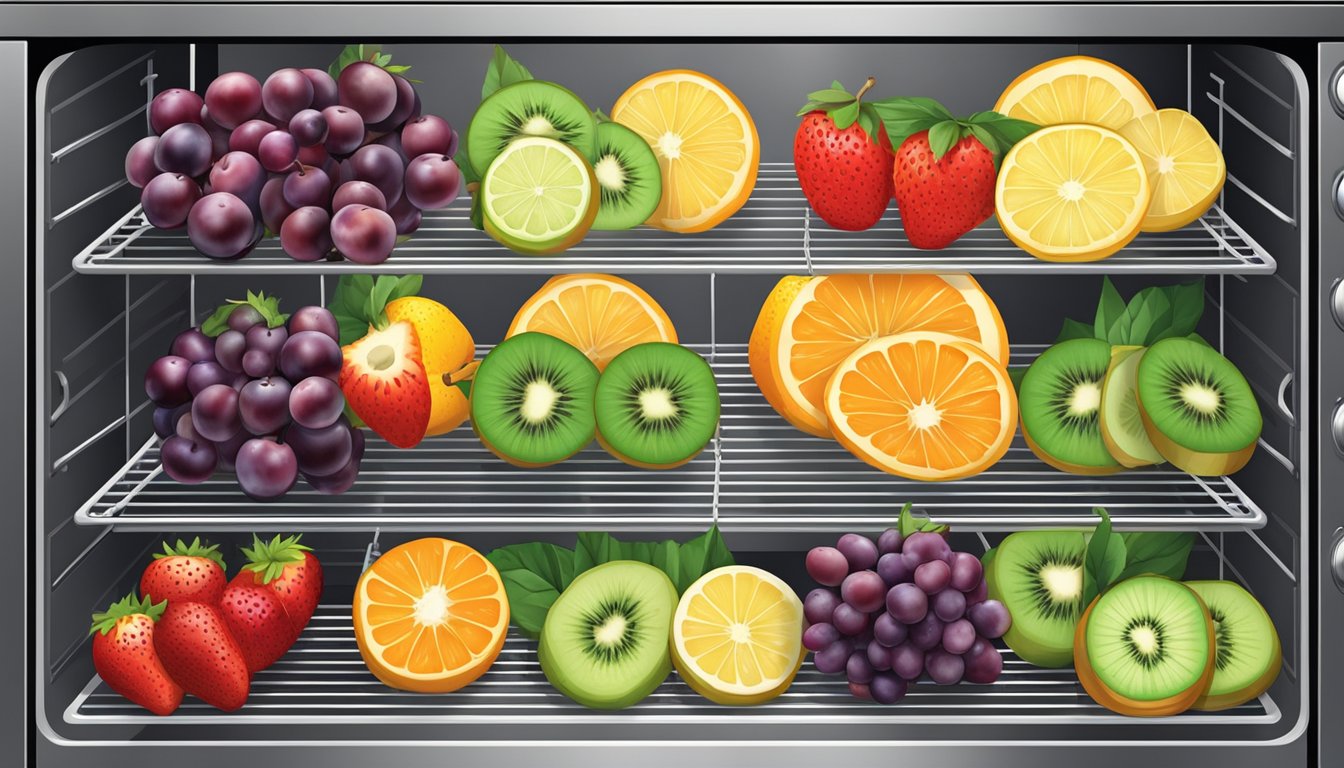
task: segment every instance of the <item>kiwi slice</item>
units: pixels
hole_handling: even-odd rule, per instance
[[[679,345],[665,342],[649,342],[636,345],[618,354],[603,371],[596,390],[596,413],[598,440],[612,455],[629,464],[649,469],[664,469],[681,465],[693,459],[712,438],[720,416],[720,401],[713,370],[698,354]]]
[[[519,466],[538,467],[556,463],[570,457],[592,441],[595,430],[593,399],[598,377],[597,369],[584,354],[564,341],[542,333],[526,332],[506,339],[487,354],[478,368],[472,383],[470,405],[473,428],[486,447],[502,459]]]
[[[1280,640],[1272,621],[1262,605],[1238,583],[1225,581],[1191,581],[1184,584],[1199,595],[1207,607],[1213,622],[1216,645],[1213,679],[1208,691],[1194,703],[1193,708],[1209,711],[1231,708],[1256,698],[1270,687],[1278,676],[1282,661]]]
[[[468,126],[466,146],[471,164],[478,175],[483,176],[493,161],[511,141],[522,136],[539,136],[558,140],[574,148],[591,163],[596,159],[596,121],[590,110],[576,94],[557,84],[539,80],[527,80],[501,88],[482,102]]]
[[[1084,535],[1081,531],[1043,530],[1018,532],[1010,535],[996,548],[985,573],[990,596],[1004,604],[1012,617],[1012,623],[1004,638],[1007,645],[1021,658],[1037,666],[1055,668],[1067,666],[1072,660],[1075,629],[1082,609],[1083,567],[1086,544]]]
[[[662,190],[661,171],[655,154],[643,138],[625,126],[608,121],[598,123],[596,130],[597,150],[593,166],[600,193],[600,207],[592,229],[605,231],[630,229],[641,224],[651,216],[661,200]]]
[[[1079,622],[1075,639],[1074,667],[1085,690],[1096,702],[1118,713],[1135,716],[1170,716],[1187,710],[1208,691],[1214,673],[1215,633],[1209,612],[1197,594],[1181,583],[1161,576],[1139,576],[1116,584],[1093,601]]]
[[[1109,452],[1101,435],[1099,420],[1103,384],[1110,362],[1110,344],[1099,339],[1081,338],[1061,342],[1046,349],[1029,367],[1020,386],[1019,404],[1022,430],[1027,445],[1042,461],[1060,470],[1078,474],[1110,474],[1123,468]]]
[[[672,669],[669,647],[671,623],[678,601],[677,590],[663,570],[635,561],[611,561],[584,572],[570,584],[548,610],[540,638],[538,657],[545,676],[557,690],[580,704],[597,709],[617,709],[633,705],[649,695],[664,681]]]
[[[1250,460],[1262,428],[1262,417],[1256,400],[1245,378],[1232,363],[1207,344],[1180,336],[1159,341],[1148,350],[1140,363],[1137,376],[1137,392],[1142,420],[1149,438],[1162,456],[1181,470],[1195,475],[1214,476],[1235,473]]]
[[[1112,351],[1110,366],[1103,385],[1099,421],[1101,435],[1108,451],[1122,465],[1130,468],[1148,466],[1162,462],[1163,458],[1148,438],[1138,407],[1136,388],[1138,366],[1146,350],[1136,346],[1116,346]]]

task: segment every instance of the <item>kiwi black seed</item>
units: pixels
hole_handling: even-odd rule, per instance
[[[501,88],[482,102],[468,127],[466,146],[471,164],[476,173],[483,176],[491,163],[511,141],[522,136],[539,136],[555,139],[571,146],[592,163],[596,158],[596,121],[591,111],[576,94],[556,84],[539,80],[527,80]]]
[[[625,126],[612,122],[599,122],[596,133],[597,144],[596,157],[593,166],[600,193],[600,205],[598,214],[592,228],[598,230],[626,230],[639,225],[651,216],[661,200],[662,190],[661,171],[655,154],[642,137]]]
[[[1064,471],[1080,474],[1109,474],[1122,468],[1108,450],[1101,433],[1099,419],[1104,381],[1111,360],[1110,344],[1096,338],[1080,338],[1062,342],[1048,348],[1030,366],[1021,382],[1019,400],[1022,430],[1028,446],[1042,461]]]
[[[720,401],[713,371],[697,353],[678,345],[664,342],[650,342],[631,347],[615,357],[604,370],[597,385],[596,414],[599,442],[614,456],[632,465],[653,469],[669,468],[684,464],[700,452],[713,436],[720,416]]]

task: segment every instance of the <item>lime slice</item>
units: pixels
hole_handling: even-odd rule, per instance
[[[557,140],[541,137],[525,137],[512,141],[487,168],[480,190],[485,231],[500,243],[520,253],[539,255],[556,253],[577,244],[587,234],[597,215],[599,199],[593,169],[578,151]]]

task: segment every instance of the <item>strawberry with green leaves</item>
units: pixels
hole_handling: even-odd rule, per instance
[[[198,536],[189,545],[179,539],[174,546],[163,541],[163,552],[154,554],[152,562],[142,574],[139,585],[140,594],[155,600],[188,601],[216,604],[220,599],[228,582],[225,576],[226,567],[217,545],[204,546]]]
[[[269,541],[263,541],[254,534],[253,546],[241,548],[248,561],[229,587],[236,585],[267,590],[275,596],[289,620],[291,630],[290,645],[296,640],[308,623],[318,604],[323,588],[323,572],[320,563],[309,547],[299,543],[301,535],[282,537],[277,535]]]
[[[138,598],[133,592],[110,606],[107,611],[92,615],[92,653],[95,670],[109,687],[127,699],[158,715],[168,715],[177,709],[183,697],[183,690],[167,672],[156,650],[155,628],[167,605],[167,600],[155,604],[146,598]]]
[[[888,99],[873,104],[897,148],[893,175],[894,193],[909,243],[921,249],[944,249],[994,214],[995,184],[999,159],[1018,141],[1037,129],[1036,125],[989,111],[975,113],[965,118],[955,118],[945,107],[932,99],[917,97]]]
[[[861,100],[876,82],[870,76],[857,93],[851,94],[836,80],[830,88],[809,93],[807,103],[797,114],[803,118],[795,135],[794,164],[800,186],[813,210],[832,228],[851,231],[867,230],[880,220],[892,195],[892,172],[894,160],[891,142],[874,105]]]

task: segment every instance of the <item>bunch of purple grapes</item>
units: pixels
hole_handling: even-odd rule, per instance
[[[148,222],[159,229],[186,228],[189,240],[200,253],[216,259],[238,259],[252,250],[267,231],[278,236],[285,253],[298,261],[318,261],[337,254],[364,265],[386,261],[399,237],[419,228],[424,210],[444,208],[458,196],[463,180],[453,158],[459,138],[446,119],[421,113],[421,100],[410,81],[365,60],[348,65],[336,80],[320,69],[279,69],[261,83],[245,72],[224,73],[210,83],[203,98],[190,90],[172,89],[159,93],[148,106],[152,134],[132,145],[125,160],[126,177],[141,190],[141,207]]]
[[[972,553],[952,551],[942,534],[918,531],[905,539],[896,528],[884,531],[876,543],[861,534],[844,534],[834,547],[814,547],[806,556],[806,570],[822,587],[811,591],[803,601],[807,624],[802,644],[814,653],[814,666],[825,675],[846,674],[852,695],[885,704],[896,703],[925,673],[935,683],[948,686],[962,680],[983,684],[995,682],[1002,672],[1002,658],[991,641],[1002,636],[1012,624],[1009,612],[1001,602],[988,599],[981,561]]]
[[[242,491],[255,500],[273,500],[290,491],[300,473],[316,492],[336,495],[349,489],[357,478],[364,450],[363,431],[352,427],[344,412],[345,400],[337,381],[342,363],[338,325],[332,313],[319,306],[304,307],[295,312],[285,325],[270,328],[256,309],[243,303],[228,315],[228,328],[212,339],[196,327],[182,332],[173,339],[169,354],[155,360],[145,375],[145,391],[157,407],[152,415],[155,432],[163,441],[159,451],[164,472],[179,482],[191,484],[206,482],[216,471],[233,472]]]

